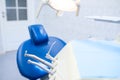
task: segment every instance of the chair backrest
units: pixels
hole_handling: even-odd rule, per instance
[[[27,53],[36,55],[37,56],[41,58],[50,62],[50,60],[48,60],[45,56],[51,46],[54,42],[56,42],[52,48],[50,52],[51,56],[54,56],[52,57],[56,56],[56,54],[67,44],[64,41],[58,38],[54,37],[49,37],[46,32],[42,25],[32,25],[28,27],[31,39],[30,37],[30,39],[23,42],[20,46],[17,51],[17,62],[18,68],[20,72],[23,76],[32,80],[32,79],[36,80],[34,79],[40,78],[48,74],[47,72],[37,66],[36,66],[32,64],[28,64],[27,62],[29,58],[24,56],[26,51],[27,51]]]

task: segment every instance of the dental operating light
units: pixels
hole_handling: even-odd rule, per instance
[[[38,17],[40,13],[41,9],[44,5],[48,5],[52,8],[57,11],[57,15],[59,16],[61,14],[65,11],[70,12],[76,12],[76,15],[78,15],[79,11],[79,6],[80,8],[79,3],[80,5],[80,0],[40,0],[39,8],[37,16]]]

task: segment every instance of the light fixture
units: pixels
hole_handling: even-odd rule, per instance
[[[70,12],[74,12],[72,11],[76,12],[76,15],[78,15],[79,9],[80,0],[41,0],[40,2],[40,6],[38,11],[37,18],[39,16],[41,8],[43,7],[43,5],[47,4],[48,5],[57,11],[57,15],[59,16],[60,15],[65,11]]]
[[[77,9],[77,7],[74,1],[72,0],[49,0],[49,2],[47,2],[51,5],[50,6],[57,10],[64,11],[76,11]]]

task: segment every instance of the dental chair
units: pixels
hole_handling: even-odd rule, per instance
[[[31,80],[41,79],[45,76],[48,75],[48,72],[43,69],[42,67],[50,68],[48,67],[37,60],[30,57],[26,57],[27,52],[28,53],[34,56],[36,56],[42,59],[51,63],[51,60],[46,58],[46,54],[49,52],[52,57],[55,57],[56,55],[66,44],[64,41],[56,37],[49,37],[46,32],[42,25],[30,25],[28,28],[30,36],[30,39],[27,40],[22,43],[19,47],[17,51],[17,64],[19,71],[21,74],[22,75],[27,78]],[[41,67],[34,65],[35,62],[37,64],[38,62]],[[31,64],[30,62],[31,59]]]

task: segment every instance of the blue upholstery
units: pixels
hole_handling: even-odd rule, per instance
[[[43,25],[33,25],[29,27],[28,27],[31,39],[35,45],[38,45],[48,41],[48,36],[46,32],[43,28],[44,27],[38,27]]]
[[[71,43],[72,50],[76,58],[78,67],[79,69],[81,79],[82,78],[118,78],[119,80],[120,76],[120,44],[118,44],[113,41],[96,40],[73,40]]]
[[[50,47],[53,43],[55,40],[56,42],[52,48],[51,53],[50,51],[51,56],[54,56],[52,57],[56,56],[57,53],[64,47],[66,43],[60,39],[55,37],[48,37],[48,36],[42,25],[32,25],[28,27],[31,39],[27,40],[22,43],[18,49],[17,54],[17,62],[18,68],[20,72],[23,76],[32,80],[34,80],[38,78],[40,78],[48,74],[47,72],[37,66],[36,66],[32,64],[28,64],[27,61],[29,58],[24,56],[26,49],[27,51],[27,53],[36,55],[37,56],[41,58],[50,62],[50,60],[46,59],[45,56],[48,51]],[[39,61],[33,60],[37,62]]]

